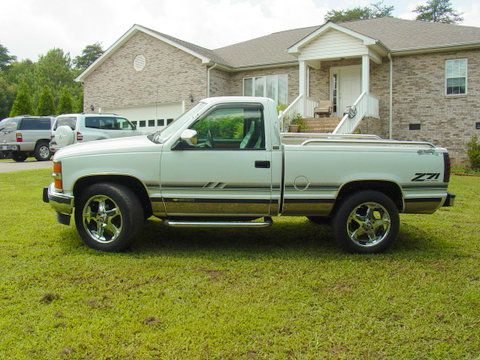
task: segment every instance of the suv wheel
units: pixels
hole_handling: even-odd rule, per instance
[[[90,186],[82,191],[75,208],[75,219],[77,231],[88,246],[94,249],[113,252],[127,249],[140,231],[144,222],[143,208],[139,199],[135,193],[127,187],[118,184],[106,183],[98,183]]]
[[[39,161],[46,161],[50,159],[52,155],[52,154],[49,148],[49,144],[45,142],[41,142],[37,144],[35,148],[34,155],[38,162]]]
[[[386,250],[391,243],[396,239],[399,229],[399,215],[398,210],[394,202],[387,196],[381,192],[373,191],[360,191],[345,199],[336,212],[333,223],[335,237],[340,246],[348,252],[359,253],[377,253]]]
[[[16,162],[23,162],[27,159],[27,155],[23,153],[19,152],[13,152],[12,155],[12,159]]]

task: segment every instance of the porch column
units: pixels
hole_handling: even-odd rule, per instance
[[[368,96],[369,92],[369,84],[370,70],[370,66],[369,55],[362,55],[362,92],[365,92]]]
[[[306,100],[308,83],[307,82],[307,66],[306,61],[303,60],[299,61],[299,95],[303,94],[301,109],[302,109],[302,114],[300,115],[304,116],[307,113],[306,108]]]

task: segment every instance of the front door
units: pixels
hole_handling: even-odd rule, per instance
[[[189,127],[198,133],[194,143],[189,145],[180,139],[173,144],[170,149],[163,149],[161,163],[161,191],[167,216],[266,216],[270,214],[271,191],[271,151],[266,150],[263,108],[259,105],[231,104],[214,108]]]
[[[338,116],[342,116],[348,106],[352,106],[360,95],[361,93],[361,67],[357,64],[352,66],[347,66],[334,68],[332,69],[331,86],[333,98],[332,99],[336,108],[336,112]]]

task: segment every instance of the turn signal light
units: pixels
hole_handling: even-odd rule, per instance
[[[54,179],[54,185],[55,189],[59,191],[63,191],[62,172],[62,167],[61,162],[54,162],[53,165],[53,171],[52,175]]]
[[[18,133],[17,131],[16,136],[16,142],[23,142],[23,138],[22,133]]]

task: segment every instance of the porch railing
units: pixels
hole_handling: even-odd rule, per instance
[[[298,113],[302,114],[303,112],[303,94],[300,94],[297,98],[296,97],[285,110],[281,112],[280,113],[278,117],[280,126],[282,132],[286,132],[287,131],[291,121],[296,114]]]
[[[349,134],[353,132],[359,124],[367,112],[368,106],[368,97],[366,92],[362,92],[353,105],[348,109],[339,123],[335,129],[334,128],[333,134]]]
[[[304,117],[314,117],[314,109],[320,104],[312,98],[306,97],[302,94],[301,94],[296,98],[292,102],[284,111],[279,114],[279,123],[281,127],[281,131],[284,132],[288,131],[288,128],[292,119],[293,119],[296,114],[300,114]]]

